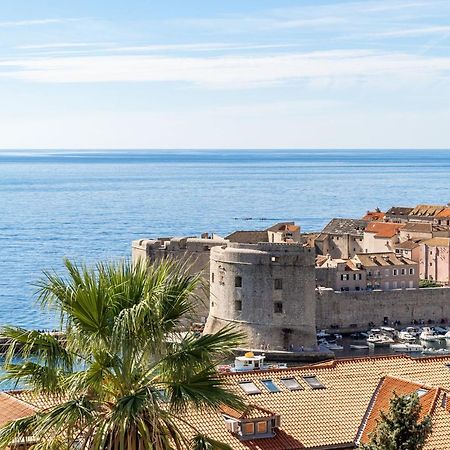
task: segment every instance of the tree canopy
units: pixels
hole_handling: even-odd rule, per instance
[[[379,424],[371,437],[370,443],[362,446],[362,450],[422,450],[427,437],[431,431],[432,426],[430,416],[427,416],[420,420],[421,407],[418,395],[415,393],[411,395],[398,396],[396,393],[390,401],[390,407],[387,413],[381,412]]]
[[[170,261],[148,266],[142,263],[100,263],[91,268],[66,260],[66,273],[62,276],[54,272],[45,272],[38,284],[38,299],[41,305],[59,315],[64,339],[49,333],[9,326],[3,330],[11,343],[6,357],[5,378],[23,383],[37,394],[57,399],[55,404],[29,417],[10,422],[0,430],[0,448],[4,448],[12,442],[32,438],[36,449],[128,450],[203,449],[222,449],[226,447],[199,434],[182,417],[187,408],[214,410],[223,404],[241,408],[240,399],[229,391],[222,378],[217,375],[216,367],[242,341],[242,335],[228,328],[213,334],[198,336],[179,332],[182,319],[192,312],[196,290],[201,282],[200,275],[190,275],[187,267]]]

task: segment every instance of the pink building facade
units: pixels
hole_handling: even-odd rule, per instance
[[[429,240],[422,241],[420,247],[420,278],[441,283],[446,285],[450,285],[450,238],[438,238],[436,237]]]

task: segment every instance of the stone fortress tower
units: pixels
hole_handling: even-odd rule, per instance
[[[211,236],[205,233],[200,238],[194,237],[167,238],[151,239],[141,239],[132,242],[132,261],[135,262],[142,259],[151,263],[156,263],[166,258],[172,259],[185,262],[189,265],[191,274],[201,272],[205,280],[209,280],[209,271],[210,251],[212,247],[223,244],[225,240],[215,235]],[[205,321],[208,315],[209,297],[209,291],[207,289],[197,292],[202,302],[196,305],[197,320]]]
[[[303,346],[316,345],[315,276],[314,262],[315,258],[314,249],[297,243],[264,243],[254,244],[227,243],[211,248],[210,257],[210,312],[205,329],[206,333],[216,331],[231,323],[248,335],[247,345],[256,348],[285,349],[297,349]]]

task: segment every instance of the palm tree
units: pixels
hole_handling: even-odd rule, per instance
[[[222,404],[238,407],[242,405],[238,397],[230,392],[215,370],[216,365],[231,354],[231,349],[240,343],[244,336],[228,328],[211,335],[195,336],[178,332],[181,320],[192,312],[194,294],[200,283],[200,275],[189,275],[187,267],[170,261],[150,266],[125,262],[110,264],[98,263],[94,269],[65,260],[67,274],[62,277],[53,272],[45,272],[38,284],[38,300],[43,307],[49,308],[60,316],[63,338],[47,333],[15,327],[6,327],[3,332],[10,340],[5,366],[7,379],[23,383],[38,394],[58,399],[55,405],[28,417],[10,422],[0,430],[0,449],[32,435],[37,449],[129,450],[208,449],[228,448],[197,433],[182,417],[187,408],[216,409]],[[18,355],[23,362],[15,364]]]

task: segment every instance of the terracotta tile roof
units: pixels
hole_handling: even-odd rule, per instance
[[[450,450],[450,416],[446,393],[450,388],[450,356],[444,356],[415,359],[402,355],[345,359],[294,368],[227,374],[222,375],[228,387],[252,406],[248,414],[256,420],[260,417],[268,417],[267,413],[279,415],[281,419],[280,427],[276,428],[274,437],[247,440],[243,441],[236,435],[227,430],[222,410],[216,412],[194,409],[189,409],[182,417],[200,432],[225,443],[237,450],[275,450],[352,448],[367,412],[372,412],[374,401],[386,401],[389,390],[426,386],[430,389],[440,389],[438,399],[434,401],[433,420],[433,433],[427,443],[426,450]],[[17,403],[22,401],[5,392],[0,398],[0,410],[4,419],[13,398],[13,412],[17,413]],[[250,380],[257,385],[261,393],[252,395],[244,394],[238,383]],[[282,378],[294,377],[301,386],[300,390],[290,391],[282,382]],[[324,385],[324,389],[314,389],[303,379],[307,376],[315,376]],[[269,392],[261,382],[270,379],[279,388],[279,392]],[[189,436],[193,433],[191,426],[181,421],[178,426]],[[392,383],[380,390],[383,381],[393,379]],[[30,414],[28,409],[22,413]]]
[[[450,207],[447,207],[444,209],[436,215],[436,218],[450,218]]]
[[[398,217],[406,218],[408,215],[413,209],[412,207],[391,207],[386,213],[386,217],[395,218],[400,218]]]
[[[396,244],[394,244],[394,248],[397,249],[413,249],[418,247],[420,242],[420,240],[412,240],[410,239],[403,242]]]
[[[280,415],[281,425],[277,432],[277,438],[257,439],[250,441],[240,441],[238,437],[227,431],[221,414],[206,414],[200,411],[190,411],[185,418],[201,431],[213,438],[229,444],[233,449],[264,449],[341,448],[354,442],[368,408],[381,379],[387,376],[404,379],[421,386],[425,385],[450,389],[450,369],[445,365],[450,364],[450,356],[415,359],[404,356],[386,356],[382,357],[347,359],[295,368],[247,373],[234,373],[223,375],[233,391],[242,395],[238,382],[251,380],[260,388],[261,394],[243,395],[244,400]],[[434,450],[450,450],[450,418],[450,414],[444,415],[437,405],[433,416],[438,436],[433,436],[434,442],[447,442],[448,446],[434,447]],[[281,379],[287,377],[294,377],[302,387],[302,390],[290,391],[282,384]],[[324,389],[311,389],[302,377],[314,374],[325,387]],[[281,391],[273,393],[268,392],[260,382],[270,378]]]
[[[412,232],[427,233],[431,233],[433,227],[431,221],[430,223],[422,222],[410,222],[406,224],[402,230],[404,232]]]
[[[450,247],[450,238],[441,237],[436,237],[431,239],[423,241],[422,240],[422,244],[431,247]]]
[[[265,230],[267,231],[271,231],[275,232],[280,231],[299,231],[300,227],[293,222],[281,222],[276,224],[275,224]]]
[[[49,408],[64,401],[64,398],[58,397],[60,396],[45,394],[47,395],[38,394],[28,390],[18,390],[16,391],[8,391],[7,394],[13,397],[41,410],[44,409]]]
[[[411,212],[410,210],[409,216],[428,217],[434,217],[438,214],[443,210],[445,209],[445,206],[441,205],[434,205],[420,204],[415,207]]]
[[[376,211],[368,211],[365,216],[362,217],[362,220],[369,221],[381,221],[385,218],[385,214],[384,212]]]
[[[358,439],[360,442],[365,443],[369,442],[371,433],[374,432],[381,417],[380,412],[388,412],[391,398],[396,394],[400,396],[411,394],[423,389],[424,393],[420,398],[421,411],[420,418],[422,419],[427,415],[431,415],[435,408],[438,397],[440,393],[440,388],[431,387],[418,383],[394,377],[386,376],[381,382],[375,392],[368,409],[366,418],[363,420]]]
[[[7,422],[21,418],[26,417],[35,413],[39,409],[19,399],[4,392],[0,392],[0,426],[4,426]]]
[[[392,252],[388,252],[386,253],[366,253],[358,254],[354,256],[353,260],[361,263],[363,267],[391,266],[414,265],[418,263],[400,255],[398,255]]]
[[[222,413],[234,418],[238,419],[242,419],[249,418],[247,419],[256,418],[271,417],[276,414],[268,410],[255,405],[250,405],[243,411],[239,411],[226,405],[223,405],[219,408]]]
[[[322,231],[322,233],[340,235],[348,234],[356,236],[363,236],[363,232],[368,223],[367,221],[363,220],[352,219],[334,218],[328,223]]]
[[[371,233],[375,233],[375,237],[380,238],[390,238],[398,234],[399,230],[405,226],[404,224],[393,223],[385,222],[370,222],[366,227],[364,231]]]

